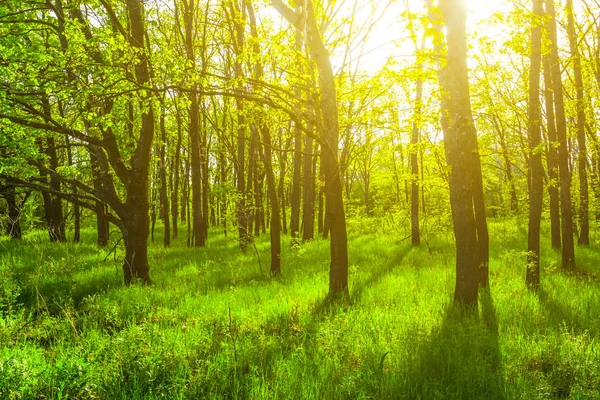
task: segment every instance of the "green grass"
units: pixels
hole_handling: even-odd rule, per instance
[[[82,244],[49,244],[44,232],[30,233],[20,244],[3,238],[0,245],[0,399],[63,398],[139,399],[144,398],[280,398],[497,399],[600,398],[600,281],[600,246],[578,249],[577,263],[586,273],[568,276],[557,269],[559,257],[543,240],[543,288],[535,294],[524,286],[524,254],[527,233],[523,221],[491,222],[491,294],[481,294],[479,313],[469,315],[450,307],[454,283],[454,248],[448,232],[429,237],[428,246],[415,250],[403,241],[404,234],[384,234],[381,221],[355,220],[350,223],[350,299],[334,305],[326,302],[328,271],[328,243],[320,239],[291,250],[285,240],[281,278],[268,279],[269,248],[266,234],[256,243],[263,270],[254,251],[241,255],[234,237],[225,238],[217,231],[211,232],[207,249],[187,249],[179,239],[169,251],[162,248],[160,230],[149,252],[153,287],[123,287],[119,248],[116,261],[94,245],[94,230],[85,230]]]

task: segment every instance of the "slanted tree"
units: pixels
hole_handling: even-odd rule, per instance
[[[348,293],[348,255],[346,221],[344,208],[342,183],[338,152],[339,140],[339,121],[336,84],[328,51],[324,44],[318,25],[312,0],[306,0],[304,5],[306,12],[304,18],[302,13],[296,13],[280,0],[272,0],[272,4],[285,19],[297,28],[306,23],[307,35],[307,42],[310,54],[317,67],[320,96],[319,100],[320,126],[318,130],[321,135],[321,166],[325,175],[326,217],[330,238],[330,257],[329,296],[333,298]]]

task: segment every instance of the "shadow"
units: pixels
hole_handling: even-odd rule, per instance
[[[409,252],[414,250],[410,245],[401,247],[390,260],[379,267],[371,269],[369,276],[365,279],[354,284],[350,296],[351,302],[355,303],[359,302],[366,288],[372,287],[394,271],[394,269],[401,265],[403,261]]]
[[[582,380],[580,364],[576,359],[564,355],[552,348],[547,348],[527,361],[527,369],[533,373],[542,374],[549,383],[554,398],[569,398],[574,387],[578,380]],[[551,330],[562,329],[561,335],[585,336],[587,333],[593,337],[597,336],[598,328],[595,324],[593,316],[583,313],[576,312],[571,308],[555,299],[551,294],[541,287],[536,292],[542,311],[545,315],[543,330]]]
[[[498,338],[498,326],[495,309],[489,292],[483,291],[480,295],[481,314],[477,308],[465,308],[451,303],[443,314],[441,324],[434,328],[428,339],[421,342],[416,341],[416,349],[410,357],[411,362],[406,371],[406,384],[410,390],[412,398],[447,398],[467,399],[471,398],[502,399],[506,398],[502,369],[502,362]],[[392,391],[389,397],[393,397]]]
[[[577,334],[581,334],[587,331],[591,333],[597,333],[598,327],[594,326],[593,319],[590,321],[586,316],[576,312],[569,307],[563,304],[556,299],[548,292],[543,288],[539,288],[535,293],[540,303],[542,312],[546,314],[545,323],[546,321],[546,328],[548,325],[561,326],[565,326],[571,329]]]

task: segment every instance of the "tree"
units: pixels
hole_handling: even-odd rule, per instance
[[[569,270],[575,269],[574,237],[571,195],[571,174],[569,168],[569,153],[567,137],[567,128],[563,92],[563,87],[561,73],[561,67],[558,52],[558,44],[556,24],[556,17],[554,0],[545,0],[546,12],[549,17],[548,30],[548,35],[550,42],[549,65],[552,77],[552,86],[554,97],[554,108],[556,120],[556,127],[558,142],[558,157],[559,177],[560,199],[562,246],[562,268]]]
[[[540,98],[540,80],[542,45],[542,32],[543,0],[532,0],[533,10],[531,37],[531,62],[529,87],[529,127],[528,131],[529,147],[529,173],[530,177],[529,194],[529,214],[528,249],[526,283],[530,287],[536,288],[540,283],[540,227],[543,204],[543,180],[544,172],[542,163],[541,115],[539,102]]]
[[[580,227],[578,245],[586,246],[590,244],[589,231],[589,196],[588,191],[587,158],[586,133],[585,131],[586,119],[584,95],[584,87],[582,74],[581,57],[579,49],[578,39],[575,30],[573,4],[573,0],[567,0],[567,15],[568,21],[567,28],[571,53],[573,60],[573,69],[575,81],[577,120],[576,124],[577,130],[577,140],[579,153],[577,159],[579,179],[579,195],[580,199],[579,208],[579,219]]]
[[[154,137],[155,122],[153,104],[155,99],[151,89],[149,60],[146,51],[147,34],[142,2],[138,0],[125,0],[124,7],[128,27],[127,31],[110,3],[100,1],[108,22],[106,30],[129,56],[121,59],[135,72],[127,78],[131,85],[124,92],[133,93],[139,122],[134,125],[139,128],[137,137],[122,137],[114,120],[130,97],[121,94],[122,87],[115,87],[119,94],[102,93],[107,96],[96,95],[101,87],[115,85],[125,79],[125,74],[105,71],[100,67],[124,55],[95,46],[91,21],[87,20],[79,8],[75,7],[70,10],[71,25],[69,35],[61,36],[59,31],[45,30],[50,36],[45,50],[50,52],[68,37],[67,45],[76,47],[85,42],[85,52],[76,52],[77,58],[71,59],[54,55],[55,68],[41,80],[31,71],[18,70],[18,64],[37,62],[24,50],[19,50],[20,41],[42,40],[36,36],[12,38],[2,44],[14,50],[11,54],[14,62],[4,72],[18,78],[2,82],[7,94],[0,109],[0,118],[10,122],[11,129],[17,126],[32,129],[42,138],[42,134],[66,136],[85,145],[90,151],[92,169],[101,185],[89,186],[84,180],[61,175],[56,164],[51,162],[49,167],[30,159],[45,174],[50,175],[50,181],[18,181],[20,185],[79,204],[100,214],[121,228],[125,250],[123,269],[125,283],[130,284],[138,279],[147,284],[151,283],[147,255],[147,239],[149,232],[149,197],[148,189],[151,151]],[[22,19],[19,23],[44,25],[47,12],[37,14],[21,3],[19,15]],[[76,104],[75,123],[70,123],[55,112],[59,102],[64,97]],[[64,85],[64,71],[74,71],[68,62],[79,63],[80,87]],[[79,194],[71,193],[57,187],[56,181],[77,187]],[[117,216],[98,206],[107,203]],[[47,54],[41,53],[36,55],[42,65]],[[56,15],[62,15],[48,2],[47,7]],[[114,178],[122,185],[117,189]],[[37,70],[44,72],[44,67]],[[49,156],[54,158],[51,150]]]
[[[439,71],[439,80],[442,93],[442,121],[446,159],[449,169],[449,180],[450,196],[456,245],[456,276],[455,301],[467,305],[477,304],[479,284],[487,281],[487,257],[488,241],[485,212],[482,213],[483,197],[481,168],[478,151],[477,136],[471,109],[468,78],[466,22],[467,12],[465,0],[440,0],[440,6],[447,33],[447,64]]]
[[[319,101],[320,125],[318,129],[320,134],[322,149],[321,165],[325,174],[326,218],[329,227],[330,241],[330,266],[329,293],[330,297],[335,297],[341,294],[348,294],[348,257],[346,223],[344,207],[340,165],[338,159],[339,129],[339,122],[336,86],[330,58],[318,27],[312,0],[307,0],[305,4],[306,10],[306,21],[301,14],[297,14],[279,0],[272,0],[272,4],[285,19],[297,28],[303,26],[304,21],[308,32],[307,39],[308,47],[312,58],[316,65],[319,76],[320,97]]]

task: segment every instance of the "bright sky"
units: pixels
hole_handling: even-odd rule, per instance
[[[370,72],[378,71],[386,62],[390,54],[396,59],[400,59],[413,56],[414,50],[413,45],[407,41],[401,42],[407,38],[406,23],[402,21],[402,14],[406,9],[406,0],[396,0],[386,11],[373,30],[364,50],[368,55],[361,60],[360,68]],[[507,12],[511,8],[502,0],[466,0],[469,11],[468,26],[472,29],[476,28],[482,20],[489,19],[495,12]],[[424,0],[408,0],[410,11],[415,13],[423,11]],[[342,55],[334,53],[333,58],[334,69],[338,69],[342,63]],[[365,20],[372,11],[366,6],[358,15],[358,19]],[[349,5],[341,11],[348,14],[352,12],[353,0],[343,0]],[[478,34],[493,34],[493,32],[482,32],[479,27]],[[376,15],[382,12],[375,10]],[[386,0],[378,0],[386,3]]]

